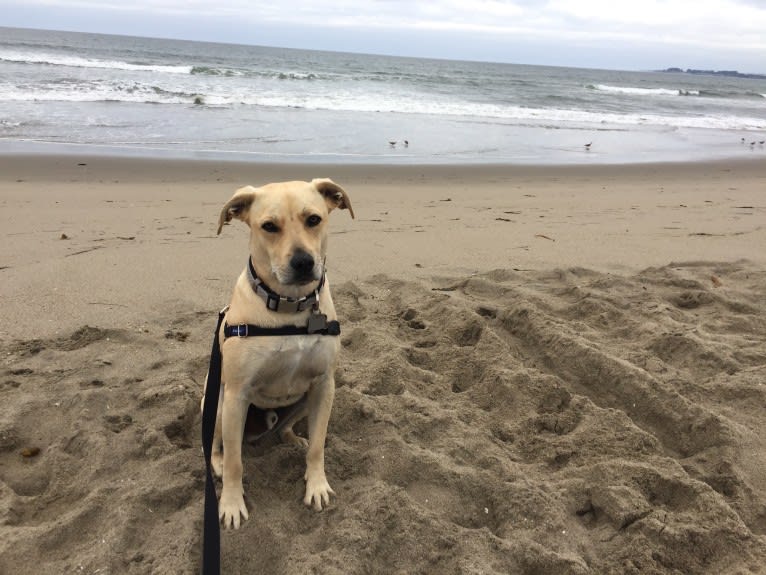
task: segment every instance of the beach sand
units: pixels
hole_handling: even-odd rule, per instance
[[[317,514],[302,505],[304,463],[302,450],[269,439],[244,449],[245,489],[251,517],[240,530],[222,533],[223,573],[411,574],[766,573],[766,231],[766,163],[754,162],[568,167],[472,166],[429,167],[272,165],[81,156],[1,156],[0,330],[0,572],[38,575],[67,573],[162,574],[199,572],[204,468],[199,439],[199,403],[217,311],[224,306],[247,257],[247,227],[237,222],[215,235],[219,211],[238,186],[328,176],[350,193],[357,219],[343,212],[332,213],[328,271],[343,330],[336,398],[326,449],[326,474],[337,495],[328,510]]]

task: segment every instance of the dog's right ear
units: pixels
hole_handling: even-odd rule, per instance
[[[217,234],[220,234],[224,223],[228,222],[233,218],[239,219],[247,223],[248,216],[250,207],[255,198],[256,193],[256,189],[251,186],[247,186],[237,190],[232,198],[226,203],[221,212],[219,218]]]

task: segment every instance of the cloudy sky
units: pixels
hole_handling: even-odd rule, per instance
[[[0,25],[8,26],[83,31],[289,47],[428,57],[635,70],[670,67],[724,69],[766,73],[766,0],[319,0],[0,0]]]

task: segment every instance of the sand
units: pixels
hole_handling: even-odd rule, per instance
[[[20,574],[103,573],[196,573],[199,567],[204,466],[199,443],[199,402],[215,320],[246,260],[246,226],[232,225],[214,235],[219,209],[239,185],[330,176],[350,194],[357,217],[333,213],[328,269],[343,330],[336,400],[327,443],[327,475],[337,495],[329,509],[318,514],[302,506],[303,452],[270,439],[244,448],[245,490],[252,517],[240,530],[222,533],[223,573],[703,574],[766,572],[766,208],[766,164],[759,162],[570,167],[402,167],[271,165],[42,155],[0,157],[0,203],[2,207],[0,355],[0,572]]]

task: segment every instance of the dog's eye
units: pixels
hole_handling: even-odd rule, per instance
[[[314,227],[318,225],[321,221],[322,220],[320,216],[316,215],[312,215],[307,218],[306,223],[307,227]]]
[[[263,230],[269,233],[275,233],[279,232],[279,227],[274,223],[270,221],[269,221],[262,223],[261,227]]]

